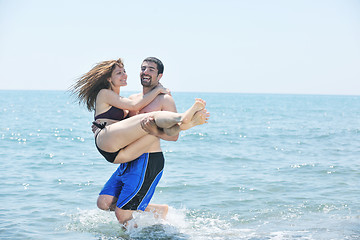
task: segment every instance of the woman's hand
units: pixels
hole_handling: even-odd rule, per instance
[[[157,83],[159,84],[156,86],[156,88],[159,92],[159,94],[167,94],[171,95],[171,93],[169,89],[163,87],[161,83]]]

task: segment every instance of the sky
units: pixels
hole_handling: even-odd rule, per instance
[[[0,0],[0,89],[51,90],[66,90],[82,75],[91,69],[96,63],[106,60],[123,58],[128,76],[128,85],[123,91],[140,91],[141,87],[139,78],[140,66],[144,57],[155,56],[162,60],[165,66],[164,75],[161,82],[173,92],[222,92],[255,93],[360,95],[360,0],[352,0],[189,0],[176,1],[166,0],[138,1],[106,0]]]

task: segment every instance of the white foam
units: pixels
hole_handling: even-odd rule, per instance
[[[220,217],[214,214],[169,207],[169,211],[166,220],[156,218],[152,213],[146,212],[134,212],[132,221],[129,221],[128,229],[125,231],[116,219],[114,212],[104,211],[96,209],[90,210],[84,210],[78,209],[77,213],[68,215],[72,221],[65,228],[70,231],[83,232],[91,233],[104,240],[117,238],[118,239],[128,238],[141,239],[194,239],[198,240],[207,239],[235,239],[264,238],[275,240],[288,239],[312,239],[311,235],[307,232],[299,231],[280,231],[272,232],[258,226],[251,229],[235,227],[230,223],[239,218],[237,215],[229,216],[229,219],[220,219]]]
[[[121,226],[118,222],[115,216],[114,212],[103,211],[96,209],[88,210],[84,210],[78,209],[78,213],[70,214],[69,216],[71,220],[70,223],[65,226],[67,230],[73,231],[94,233],[96,235],[108,236],[108,237],[112,236],[116,236],[122,233],[123,231]]]

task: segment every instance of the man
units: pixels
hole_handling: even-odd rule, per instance
[[[157,137],[150,135],[148,136],[154,138],[154,143],[148,147],[147,153],[142,154],[139,158],[127,163],[121,164],[108,181],[100,193],[98,199],[97,204],[100,209],[107,210],[114,210],[118,221],[126,226],[127,222],[132,219],[132,213],[137,210],[151,211],[158,216],[164,219],[168,211],[168,205],[149,204],[155,190],[157,184],[161,178],[164,166],[164,159],[160,144],[160,138],[169,141],[177,141],[179,135],[169,136],[163,132],[152,129],[153,125],[149,122],[145,126],[153,135],[155,131]],[[141,66],[140,79],[143,86],[143,92],[129,96],[130,99],[142,98],[142,96],[152,90],[159,82],[163,74],[164,67],[162,63],[158,58],[150,57],[144,60]],[[174,100],[169,94],[164,95],[159,95],[148,105],[138,112],[129,112],[130,116],[142,113],[157,111],[168,111],[177,112]]]

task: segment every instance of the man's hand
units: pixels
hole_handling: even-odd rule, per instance
[[[148,133],[155,136],[158,136],[164,133],[162,129],[158,128],[155,122],[154,118],[149,116],[150,117],[146,117],[141,120],[141,127]]]
[[[94,126],[94,121],[91,127],[93,133],[97,132],[95,131],[99,129],[95,124]],[[100,124],[100,123],[96,121],[96,123]]]

